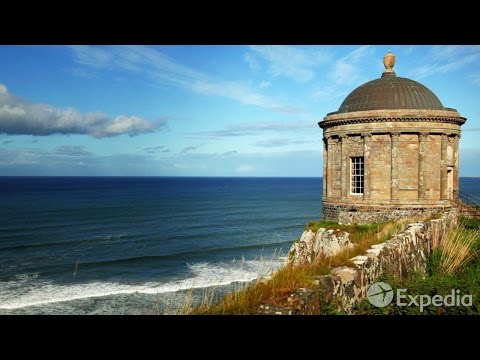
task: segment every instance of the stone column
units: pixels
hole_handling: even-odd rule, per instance
[[[426,143],[428,135],[428,133],[418,133],[419,143],[419,151],[418,174],[418,200],[426,200],[426,167],[427,147]]]
[[[327,198],[329,198],[333,196],[333,156],[334,141],[333,139],[331,136],[327,137]]]
[[[398,200],[398,196],[399,174],[399,168],[398,157],[400,134],[399,132],[393,132],[389,135],[391,135],[391,200]]]
[[[455,134],[452,139],[453,143],[453,166],[454,164],[453,171],[453,190],[459,190],[459,146],[460,134]]]
[[[327,151],[328,147],[327,142],[327,138],[324,137],[323,140],[323,197],[326,197],[327,195],[327,160],[328,162],[327,155]]]
[[[363,197],[366,201],[371,198],[371,162],[370,151],[372,135],[371,133],[361,133],[364,141],[363,147],[364,161],[364,192]]]
[[[441,157],[440,172],[441,170],[440,177],[440,196],[441,200],[448,200],[449,196],[448,191],[447,168],[447,151],[448,139],[447,134],[441,134]]]
[[[348,167],[348,154],[347,149],[348,135],[343,135],[343,134],[339,136],[341,143],[341,153],[340,157],[341,163],[341,198],[345,200],[348,196],[348,184],[349,180]]]

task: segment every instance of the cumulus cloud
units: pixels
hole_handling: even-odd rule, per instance
[[[61,146],[57,146],[54,151],[55,154],[69,156],[89,156],[93,154],[87,151],[86,151],[84,147],[82,146],[62,145]]]
[[[122,115],[112,118],[102,112],[82,113],[72,108],[59,108],[46,104],[32,102],[9,93],[5,85],[0,83],[0,133],[12,135],[35,135],[44,136],[54,134],[72,134],[89,135],[98,138],[115,136],[126,134],[133,136],[154,131],[163,128],[167,122],[166,118],[160,119],[155,122],[151,122],[136,116]]]

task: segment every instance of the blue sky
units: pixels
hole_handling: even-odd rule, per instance
[[[322,132],[317,123],[329,112],[336,111],[345,97],[355,88],[365,82],[380,77],[383,70],[383,57],[390,48],[397,58],[395,69],[397,75],[419,81],[435,92],[445,106],[458,109],[469,121],[462,127],[460,176],[480,176],[480,145],[477,138],[480,134],[480,47],[472,46],[235,46],[197,46],[0,46],[0,175],[207,176],[322,176]]]

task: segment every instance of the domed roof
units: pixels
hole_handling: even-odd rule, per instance
[[[425,109],[440,110],[444,109],[443,105],[435,94],[425,86],[413,80],[407,78],[397,77],[393,70],[393,66],[395,61],[395,56],[389,52],[384,58],[384,62],[386,69],[381,78],[365,83],[354,90],[347,96],[339,108],[338,113],[343,113],[357,111],[392,109]]]

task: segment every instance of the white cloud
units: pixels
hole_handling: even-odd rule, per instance
[[[349,92],[347,91],[342,89],[337,85],[333,84],[327,86],[321,87],[316,89],[312,95],[313,99],[320,101],[328,101],[332,99],[333,98],[345,97],[345,95]]]
[[[354,83],[359,79],[360,75],[360,71],[358,65],[359,61],[364,57],[369,54],[371,54],[373,50],[371,46],[361,46],[335,62],[329,76],[337,85],[350,85]]]
[[[72,75],[73,75],[77,77],[88,79],[91,79],[95,77],[95,73],[86,69],[82,68],[75,68],[71,70]]]
[[[273,110],[280,108],[279,104],[266,96],[253,91],[249,88],[237,82],[229,81],[216,82],[199,80],[190,84],[190,88],[197,93],[221,96],[235,100],[248,105],[255,105],[260,107],[269,108]]]
[[[298,47],[273,45],[271,46],[250,46],[251,54],[268,62],[268,70],[271,75],[276,76],[280,75],[291,79],[298,82],[307,82],[311,80],[315,77],[315,68],[319,65],[326,63],[331,58],[331,54],[327,50],[304,49]]]
[[[15,135],[34,135],[67,134],[82,134],[100,138],[128,134],[132,136],[157,130],[165,126],[167,121],[165,118],[153,123],[135,116],[122,115],[112,118],[101,112],[87,113],[82,113],[72,108],[57,108],[48,104],[36,103],[18,97],[8,92],[5,85],[0,84],[0,133]]]
[[[434,46],[430,51],[423,61],[424,64],[410,71],[409,76],[419,79],[436,74],[443,74],[458,70],[470,64],[477,62],[480,58],[480,47],[476,46],[468,46],[452,45],[450,46]],[[475,78],[473,80],[475,84]]]
[[[84,65],[91,66],[97,68],[104,68],[110,65],[112,57],[108,52],[100,48],[88,46],[81,45],[71,46],[74,51],[75,58],[78,63]]]
[[[480,53],[476,54],[473,54],[444,63],[440,63],[428,64],[424,65],[412,70],[410,73],[411,76],[419,79],[439,73],[442,74],[457,70],[471,63],[478,61],[480,58]]]
[[[236,172],[244,173],[249,172],[251,172],[255,170],[256,169],[252,166],[247,164],[242,164],[244,165],[240,165],[236,168]]]
[[[179,63],[157,50],[146,46],[113,46],[105,47],[83,46],[71,46],[77,64],[96,69],[119,69],[133,73],[142,74],[147,78],[161,84],[166,84],[184,88],[202,94],[224,97],[249,105],[253,105],[282,112],[286,104],[280,104],[272,99],[257,92],[248,86],[236,81],[229,81],[213,79],[206,74]]]
[[[54,153],[59,155],[70,156],[90,156],[93,154],[89,152],[82,146],[64,145],[60,145],[55,148]]]
[[[472,83],[478,86],[480,86],[480,73],[475,73],[477,74],[473,74],[468,77],[471,79]]]
[[[281,138],[271,138],[273,139],[262,140],[254,142],[252,145],[259,147],[279,147],[294,144],[294,145],[303,144],[315,142],[315,140],[311,139],[301,139]]]
[[[271,86],[271,82],[267,81],[263,81],[259,84],[260,88],[267,88]]]
[[[311,130],[318,128],[317,122],[313,121],[276,121],[274,122],[250,122],[233,125],[221,130],[206,131],[190,133],[196,135],[203,135],[207,137],[229,137],[248,136],[258,134],[262,132],[269,131],[277,132]]]
[[[261,67],[259,63],[256,59],[253,54],[249,53],[245,53],[244,58],[244,59],[248,64],[250,68],[251,69],[255,71],[259,70]]]

